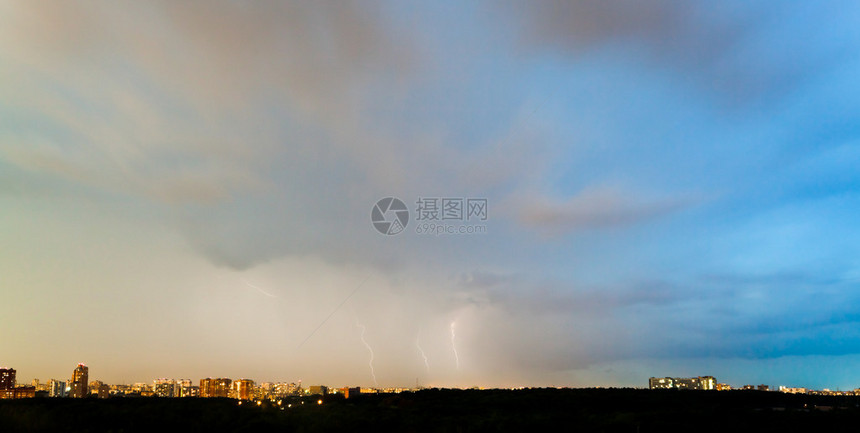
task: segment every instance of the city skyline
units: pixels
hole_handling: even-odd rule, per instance
[[[209,376],[199,379],[199,387],[194,379],[160,377],[149,380],[117,383],[109,383],[96,379],[88,380],[89,366],[80,362],[72,373],[72,378],[65,382],[52,378],[43,383],[39,377],[27,382],[18,381],[17,369],[0,366],[0,389],[11,389],[16,386],[21,387],[29,383],[37,390],[49,391],[50,397],[55,397],[52,387],[56,384],[68,385],[59,397],[81,398],[93,393],[98,394],[99,390],[88,389],[87,385],[98,384],[102,386],[110,386],[111,392],[118,386],[134,389],[139,386],[146,386],[151,395],[166,397],[227,397],[248,400],[255,399],[251,390],[269,386],[290,386],[289,394],[304,391],[305,394],[326,394],[326,389],[336,393],[354,387],[364,390],[386,392],[385,390],[417,390],[439,387],[415,382],[414,387],[404,386],[367,386],[349,383],[338,385],[305,382],[304,387],[302,379],[290,381],[257,380],[242,376],[234,378]],[[630,388],[717,390],[743,390],[776,391],[791,393],[815,393],[846,392],[850,395],[860,392],[860,386],[848,389],[824,387],[819,389],[809,388],[792,384],[753,384],[748,382],[718,381],[715,377],[708,375],[700,375],[692,378],[670,377],[649,377],[646,386],[626,386]],[[452,387],[462,389],[472,388],[489,389],[519,389],[532,387]],[[169,385],[170,390],[163,393],[159,392],[159,385]],[[576,388],[565,385],[553,385],[548,388]],[[187,388],[195,388],[189,396],[185,394]],[[181,387],[181,393],[174,393],[173,387]],[[592,388],[606,388],[607,386],[597,385]]]
[[[273,381],[388,387],[419,383],[437,387],[643,386],[643,378],[712,375],[741,383],[852,390],[860,384],[860,224],[860,82],[860,4],[853,2],[800,3],[769,1],[480,1],[244,2],[0,1],[0,360],[24,377],[69,380],[68,367],[84,361],[105,383],[131,383],[160,377],[267,378]]]

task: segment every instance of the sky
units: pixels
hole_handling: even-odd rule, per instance
[[[19,381],[67,379],[78,362],[89,364],[90,378],[112,383],[148,382],[156,378],[226,377],[340,386],[647,386],[648,377],[713,375],[721,382],[851,389],[860,387],[860,58],[860,6],[857,2],[675,1],[522,1],[462,2],[12,1],[0,0],[0,365],[17,368]],[[422,199],[486,200],[486,219],[436,220],[418,209]],[[400,234],[381,234],[370,221],[375,203],[385,197],[396,197],[408,207],[409,222]],[[443,224],[455,233],[420,233]]]

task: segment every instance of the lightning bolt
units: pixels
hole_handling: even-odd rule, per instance
[[[420,354],[423,359],[427,372],[429,373],[430,367],[428,359],[425,353],[420,345],[419,339],[420,335],[419,333],[419,336],[416,336],[416,346]]]
[[[248,286],[253,288],[257,290],[268,297],[277,298],[277,296],[270,293],[257,286],[254,285],[248,282],[243,280],[244,283]]]
[[[369,365],[372,377],[375,385],[377,387],[379,386],[377,380],[375,373],[374,366],[373,368],[374,353],[371,347],[367,342],[364,337],[366,329],[366,327],[360,323],[357,323],[357,326],[361,328],[361,333],[360,338],[362,342],[368,350],[370,352],[370,356]]]
[[[459,358],[455,342],[456,335],[455,332],[456,324],[456,320],[451,322],[450,326],[451,340],[451,344],[453,352],[455,359],[456,367],[459,371]]]

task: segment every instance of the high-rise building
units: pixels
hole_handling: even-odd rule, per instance
[[[200,397],[205,397],[209,398],[214,397],[228,397],[231,389],[231,379],[225,378],[208,378],[204,379],[201,379],[200,383],[199,392]]]
[[[174,397],[195,397],[199,395],[198,393],[199,389],[197,386],[193,386],[190,379],[180,379],[176,381],[176,387],[174,393]]]
[[[156,396],[163,397],[178,397],[179,395],[177,384],[175,380],[171,379],[165,379],[163,378],[154,380],[153,390]]]
[[[219,378],[215,380],[215,385],[213,391],[213,397],[228,397],[231,386],[232,380],[228,378]]]
[[[250,400],[254,398],[254,389],[255,385],[253,380],[245,379],[240,379],[234,382],[236,398],[242,400]]]
[[[0,399],[31,398],[35,396],[35,387],[31,386],[17,386],[16,377],[16,370],[9,368],[0,368]]]
[[[214,379],[210,378],[200,379],[199,390],[199,396],[207,398],[212,396],[211,394],[214,383]]]
[[[73,398],[83,398],[87,396],[88,388],[88,366],[81,363],[75,369],[69,383],[70,391],[69,396]]]
[[[701,376],[697,379],[699,379],[699,389],[706,390],[715,390],[717,382],[713,376]]]
[[[67,397],[66,390],[67,385],[65,381],[59,381],[52,378],[49,383],[49,397]]]
[[[9,368],[0,368],[0,390],[11,389],[16,386],[16,370]]]
[[[105,399],[110,397],[110,386],[106,384],[102,383],[100,383],[99,388],[98,386],[96,394],[99,399]]]

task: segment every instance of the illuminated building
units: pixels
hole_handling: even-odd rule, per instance
[[[110,386],[106,384],[102,383],[101,382],[99,386],[97,389],[96,394],[99,399],[105,399],[110,397]]]
[[[219,378],[215,380],[214,394],[213,397],[228,397],[232,381],[227,378]]]
[[[210,378],[200,379],[199,390],[199,396],[209,398],[207,397],[212,397],[212,390],[214,382],[214,379]]]
[[[804,394],[808,393],[808,392],[807,388],[799,387],[790,387],[780,386],[779,389],[780,392],[796,394]]]
[[[347,398],[358,396],[361,392],[361,388],[356,387],[354,388],[345,387],[347,388],[343,388],[343,390],[344,398],[349,399]]]
[[[111,395],[127,395],[133,393],[132,386],[124,384],[112,384],[109,388]]]
[[[254,381],[247,379],[240,379],[234,382],[235,394],[235,398],[242,400],[249,400],[253,399],[254,395]]]
[[[675,388],[674,383],[674,379],[670,377],[659,378],[651,377],[649,380],[649,389],[668,389]]]
[[[169,398],[172,397],[178,397],[180,392],[177,392],[177,384],[175,380],[171,379],[165,379],[163,378],[154,380],[153,391],[156,396]]]
[[[16,370],[9,368],[0,368],[0,390],[5,390],[14,388],[16,384]]]
[[[88,391],[89,395],[92,395],[97,396],[100,388],[103,384],[101,381],[95,380],[94,381],[90,381],[88,385]]]
[[[256,390],[258,394],[256,398],[263,399],[269,399],[274,397],[273,392],[274,385],[270,382],[263,382],[258,386]]]
[[[83,398],[87,396],[88,386],[87,382],[88,380],[88,367],[84,364],[80,363],[75,369],[69,383],[70,391],[69,396],[73,398]]]
[[[0,389],[0,399],[12,399],[27,398],[31,398],[35,397],[35,387],[31,386],[21,386],[7,389]]]
[[[0,399],[34,398],[35,394],[35,387],[31,386],[16,386],[16,370],[9,368],[0,368]]]
[[[49,383],[49,387],[48,391],[50,397],[67,397],[66,390],[67,385],[65,381],[59,381],[52,378]]]
[[[702,376],[698,378],[699,380],[699,389],[706,390],[715,390],[717,381],[713,376]]]
[[[300,386],[295,383],[277,383],[271,385],[271,395],[282,397],[291,395],[295,395],[299,394],[300,390]]]
[[[315,386],[311,386],[310,385],[308,394],[311,395],[326,395],[328,390],[329,389],[325,386],[321,385],[317,385]]]
[[[225,378],[207,378],[202,380],[201,378],[199,390],[200,397],[212,398],[215,397],[228,397],[230,393],[231,383],[232,383],[231,379]]]
[[[699,382],[698,377],[694,378],[676,378],[675,383],[676,387],[680,389],[699,389]]]
[[[675,378],[669,377],[657,378],[653,377],[649,378],[649,389],[680,389],[703,390],[713,390],[717,389],[716,379],[712,376],[697,376],[699,377],[685,378]]]
[[[192,385],[191,379],[181,379],[177,381],[178,391],[178,395],[174,396],[185,397],[195,397],[199,396],[199,387]]]
[[[131,391],[142,395],[147,392],[151,391],[150,387],[148,384],[144,383],[134,383],[131,387]]]

